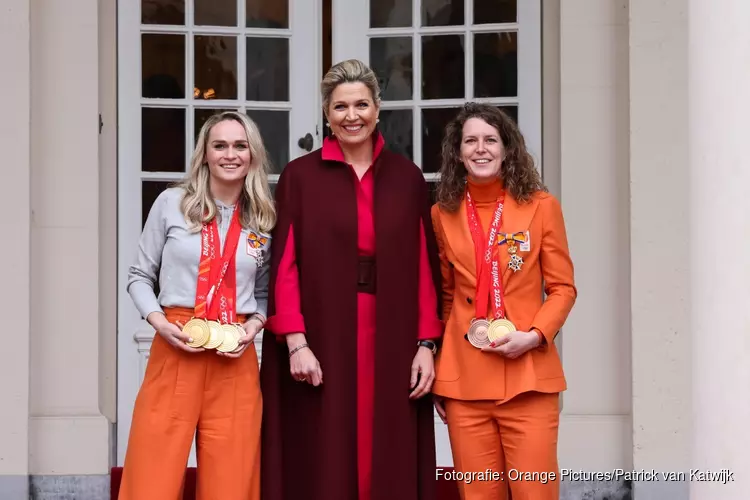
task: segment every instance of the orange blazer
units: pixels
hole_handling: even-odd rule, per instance
[[[462,400],[492,400],[503,402],[525,391],[558,392],[566,390],[566,382],[554,338],[563,325],[575,301],[577,293],[561,207],[557,199],[548,193],[539,192],[528,203],[518,204],[511,196],[506,196],[500,233],[528,232],[529,248],[517,247],[524,264],[517,273],[508,267],[509,255],[504,244],[499,249],[506,316],[521,331],[540,330],[546,339],[546,344],[529,351],[512,361],[499,354],[484,352],[472,346],[464,337],[475,314],[473,302],[476,294],[476,267],[473,243],[467,220],[465,199],[455,213],[444,212],[436,204],[432,208],[432,218],[439,248],[443,281],[442,299],[444,320],[446,325],[442,346],[436,357],[436,378],[432,391],[440,396]]]

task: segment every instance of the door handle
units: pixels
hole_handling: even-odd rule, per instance
[[[312,151],[313,145],[313,136],[309,133],[306,134],[306,135],[298,140],[298,146],[303,149],[304,149],[309,152]]]

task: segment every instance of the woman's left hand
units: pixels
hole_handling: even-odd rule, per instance
[[[239,346],[236,351],[229,353],[222,353],[217,351],[218,355],[231,358],[238,358],[242,355],[249,345],[253,343],[254,339],[263,327],[264,323],[258,317],[254,316],[242,325],[246,334],[239,339]]]
[[[428,347],[420,346],[413,360],[411,371],[411,376],[410,387],[413,389],[409,397],[411,399],[418,399],[430,393],[435,377],[433,353]]]
[[[514,331],[497,340],[493,343],[482,348],[482,351],[499,354],[509,359],[515,359],[530,350],[539,346],[540,342],[538,334],[534,331],[530,332],[518,331]]]

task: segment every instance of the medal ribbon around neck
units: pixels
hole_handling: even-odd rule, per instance
[[[486,240],[483,234],[478,213],[470,194],[467,189],[466,197],[467,201],[467,212],[468,222],[474,244],[477,270],[477,286],[475,300],[475,318],[480,319],[487,318],[488,303],[490,296],[490,287],[492,291],[493,320],[505,318],[504,297],[496,242],[502,222],[504,194],[498,198],[491,222],[490,228]]]
[[[236,312],[235,308],[236,300],[236,252],[242,228],[239,218],[241,207],[239,202],[233,214],[227,235],[223,254],[219,255],[218,249],[220,245],[217,219],[214,217],[211,222],[203,224],[201,235],[201,256],[199,266],[196,291],[195,310],[195,317],[201,319],[216,320],[223,324],[236,323]]]

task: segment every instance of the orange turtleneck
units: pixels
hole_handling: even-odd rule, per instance
[[[483,183],[479,183],[467,178],[467,184],[469,192],[476,206],[482,226],[482,231],[485,237],[489,229],[494,211],[496,207],[496,203],[503,190],[502,182],[498,179],[494,181]]]

